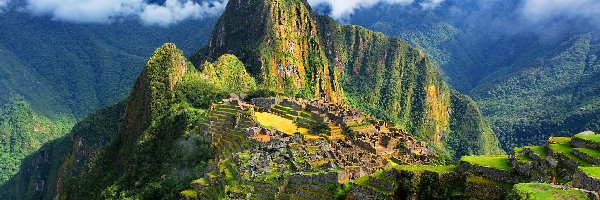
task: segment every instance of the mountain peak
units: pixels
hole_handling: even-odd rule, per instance
[[[124,134],[122,134],[125,144],[128,144],[134,141],[140,133],[148,127],[151,118],[159,116],[164,113],[164,108],[171,101],[176,83],[181,80],[184,74],[187,70],[187,61],[182,52],[172,43],[166,43],[155,51],[147,63],[144,70],[136,82],[127,104],[126,121],[124,125]]]
[[[306,1],[302,0],[241,0],[239,1],[230,1],[216,26],[208,46],[195,55],[193,61],[198,66],[207,60],[214,60],[223,54],[233,54],[239,57],[246,65],[247,70],[261,83],[264,88],[289,96],[297,96],[312,99],[321,99],[335,102],[339,101],[341,94],[340,88],[337,84],[338,73],[328,61],[317,33],[316,23],[312,16],[312,10]]]

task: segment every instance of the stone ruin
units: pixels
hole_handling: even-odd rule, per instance
[[[276,130],[258,127],[247,127],[244,132],[248,138],[259,142],[259,146],[250,152],[262,152],[260,157],[255,158],[255,163],[263,165],[285,165],[286,160],[279,160],[278,156],[284,155],[290,159],[295,157],[303,158],[303,162],[292,162],[292,168],[307,170],[324,170],[343,169],[340,173],[341,180],[351,180],[380,169],[387,165],[387,159],[392,159],[400,164],[409,163],[427,164],[433,153],[421,143],[417,143],[412,137],[402,130],[397,128],[390,122],[377,120],[358,111],[341,105],[320,101],[313,101],[298,99],[256,98],[249,104],[238,101],[229,102],[245,106],[245,108],[260,112],[270,112],[285,117],[289,117],[289,113],[283,113],[277,109],[282,107],[304,113],[304,117],[317,121],[323,121],[332,126],[340,127],[340,133],[345,137],[330,138],[326,137],[306,139],[298,135],[288,135]],[[254,169],[256,174],[267,173],[269,168]],[[308,126],[297,119],[298,126]]]

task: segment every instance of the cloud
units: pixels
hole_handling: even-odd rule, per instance
[[[166,26],[185,20],[189,18],[202,18],[208,16],[215,16],[221,13],[224,9],[226,5],[226,2],[204,2],[199,4],[189,1],[182,3],[177,0],[167,0],[163,6],[155,5],[156,4],[147,5],[139,15],[139,17],[145,24],[154,25]]]
[[[379,3],[400,4],[411,4],[416,0],[308,0],[309,4],[313,6],[326,5],[331,6],[330,16],[337,19],[346,19],[357,9],[363,8],[367,8],[375,5]],[[432,0],[435,1],[443,1],[441,0]]]
[[[596,25],[600,25],[600,0],[525,0],[522,10],[523,16],[533,22],[552,20],[558,18],[584,18],[595,21]]]
[[[0,0],[0,13],[1,13],[7,8],[9,1],[10,0]]]
[[[427,9],[434,9],[438,7],[441,3],[443,3],[444,0],[427,0],[420,3],[420,4],[422,8]]]
[[[210,2],[197,3],[190,0],[166,0],[163,5],[151,4],[143,0],[26,0],[25,10],[37,15],[51,15],[52,19],[78,23],[110,23],[116,20],[132,17],[140,19],[144,24],[166,26],[188,19],[195,19],[217,15],[222,12],[226,4],[226,0],[214,0]]]

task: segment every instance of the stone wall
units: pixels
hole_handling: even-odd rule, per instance
[[[336,184],[338,179],[338,175],[337,172],[329,172],[327,173],[322,173],[309,175],[305,174],[299,174],[291,175],[288,180],[289,184],[312,184],[319,185],[332,183],[330,184]]]
[[[577,170],[573,176],[573,185],[574,187],[593,191],[598,192],[600,192],[600,180],[590,176],[580,170]]]
[[[595,142],[583,139],[577,137],[573,137],[571,141],[571,144],[576,147],[581,148],[585,148],[600,149],[600,144]]]
[[[517,174],[511,170],[511,171],[495,169],[495,168],[480,166],[471,164],[467,162],[461,161],[459,165],[459,171],[465,173],[472,174],[478,176],[485,177],[497,181],[508,183],[517,183],[520,181]]]
[[[271,109],[277,104],[281,103],[282,101],[282,99],[274,98],[255,98],[251,100],[253,105],[260,107],[262,109]]]
[[[576,150],[573,151],[573,155],[574,154],[579,157],[586,161],[587,161],[595,165],[599,165],[600,163],[600,158],[598,158],[591,156],[576,149]]]
[[[369,188],[364,186],[353,184],[352,185],[353,190],[350,195],[350,199],[361,200],[385,200],[390,199],[389,195],[384,194],[374,189]]]

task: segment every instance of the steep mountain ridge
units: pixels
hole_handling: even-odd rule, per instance
[[[311,99],[315,98],[324,99],[334,102],[339,102],[342,93],[339,84],[339,73],[327,61],[320,41],[317,35],[316,23],[311,15],[313,14],[308,4],[303,0],[294,0],[282,1],[274,0],[268,1],[243,0],[228,4],[217,25],[207,47],[192,56],[192,62],[198,66],[206,60],[213,60],[222,55],[230,53],[238,56],[246,65],[249,72],[260,81],[265,88],[289,96],[298,96]]]
[[[595,77],[593,60],[597,57],[593,50],[598,42],[598,27],[585,25],[585,20],[571,19],[558,19],[536,23],[528,22],[520,12],[522,1],[518,0],[502,1],[448,0],[435,9],[423,9],[416,5],[407,6],[382,4],[369,8],[357,10],[349,21],[391,35],[396,35],[416,46],[422,48],[442,70],[443,74],[452,87],[472,97],[479,105],[506,151],[516,146],[542,144],[551,132],[563,135],[589,130],[598,131],[597,118],[598,108],[589,100],[597,98],[593,92],[597,86],[591,77]],[[586,88],[587,93],[575,88]],[[579,83],[580,78],[588,81]]]
[[[459,127],[467,129],[450,130],[453,108],[463,108],[462,101],[456,101],[457,105],[451,105],[451,90],[442,78],[436,66],[431,63],[422,51],[417,50],[398,38],[391,38],[358,26],[340,25],[330,18],[316,15],[305,1],[267,1],[246,0],[230,3],[217,24],[208,46],[191,57],[192,62],[197,65],[227,53],[237,54],[246,65],[246,69],[258,80],[264,88],[284,96],[291,96],[347,103],[379,118],[395,122],[401,127],[420,138],[437,143],[441,150],[445,148],[443,135],[460,138],[463,132],[469,132],[471,127]],[[479,149],[495,149],[490,152],[500,152],[493,133],[487,129],[489,133],[481,132],[490,136]],[[473,121],[484,121],[480,113],[476,112],[472,117],[480,118]],[[240,15],[249,17],[240,19]],[[269,79],[276,76],[278,80]]]

